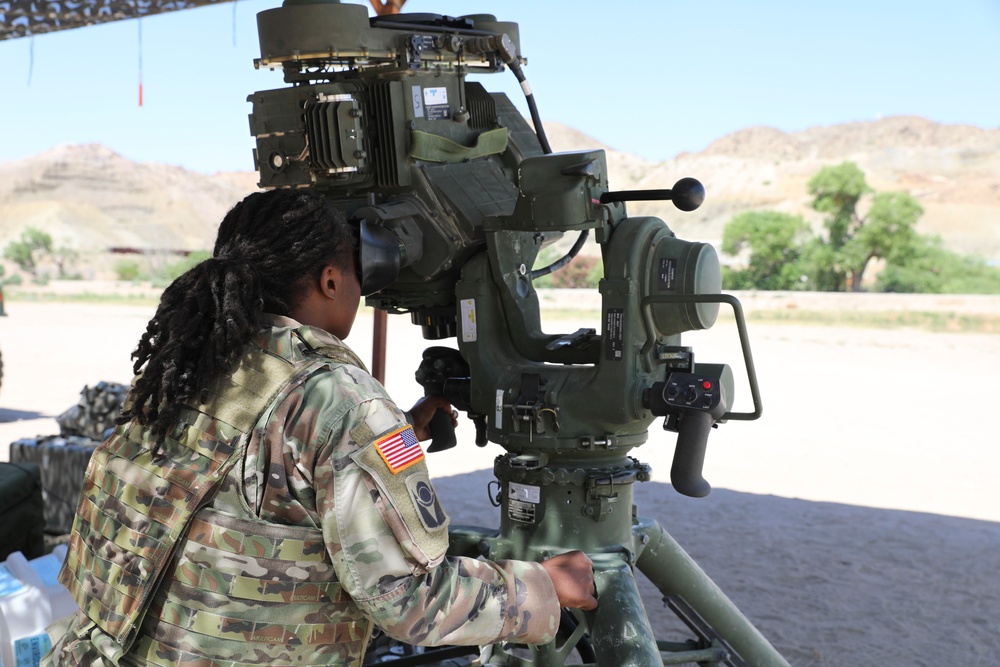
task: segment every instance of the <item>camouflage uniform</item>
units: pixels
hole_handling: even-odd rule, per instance
[[[219,380],[208,403],[187,407],[156,455],[150,452],[149,434],[135,425],[123,425],[94,454],[82,496],[70,552],[61,576],[82,609],[42,665],[156,665],[214,667],[252,665],[360,665],[374,624],[408,644],[488,644],[507,639],[528,644],[553,640],[560,614],[552,582],[538,563],[446,557],[448,520],[429,481],[422,453],[403,414],[345,345],[327,332],[276,317],[232,374]]]

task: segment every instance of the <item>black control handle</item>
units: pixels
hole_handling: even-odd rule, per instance
[[[680,493],[686,496],[700,498],[709,495],[712,488],[710,484],[703,476],[703,468],[709,434],[716,420],[710,412],[696,411],[689,411],[681,417],[678,424],[678,436],[670,474],[673,487]]]
[[[675,206],[682,211],[689,212],[698,208],[703,202],[705,198],[705,188],[698,180],[690,177],[686,177],[677,181],[672,189],[641,190],[631,191],[608,191],[601,194],[600,203],[605,204],[617,202],[639,201],[672,200]]]
[[[712,487],[703,477],[703,468],[709,434],[714,425],[726,415],[732,388],[732,374],[727,365],[703,364],[695,367],[696,372],[672,372],[665,382],[657,382],[643,394],[643,405],[657,415],[668,416],[663,427],[667,430],[675,430],[678,434],[671,470],[671,483],[680,494],[698,498],[708,496]]]
[[[429,428],[431,436],[431,443],[426,450],[431,453],[446,450],[455,447],[457,443],[456,431],[451,414],[445,410],[439,409],[434,414],[429,424]]]

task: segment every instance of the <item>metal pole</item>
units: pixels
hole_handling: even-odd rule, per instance
[[[593,555],[595,567],[595,580],[599,601],[597,609],[586,614],[597,665],[604,667],[653,667],[663,665],[659,650],[630,567],[618,558],[616,564],[606,563],[602,555]]]
[[[646,544],[635,564],[664,595],[675,595],[683,599],[748,664],[754,667],[789,667],[788,663],[727,597],[723,592],[665,530],[656,521],[642,520],[633,530],[638,542]]]
[[[387,334],[387,315],[386,311],[376,308],[374,311],[374,323],[372,357],[372,375],[379,383],[385,385],[386,360]]]

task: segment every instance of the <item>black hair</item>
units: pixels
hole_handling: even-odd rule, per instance
[[[176,420],[183,401],[194,398],[205,401],[210,380],[230,369],[247,344],[260,332],[263,312],[288,316],[304,295],[310,278],[319,276],[325,266],[333,265],[343,270],[351,270],[356,241],[342,213],[321,195],[312,191],[286,189],[252,193],[231,209],[220,223],[212,257],[191,268],[167,287],[132,356],[136,377],[118,424],[134,420],[150,428],[158,443]]]

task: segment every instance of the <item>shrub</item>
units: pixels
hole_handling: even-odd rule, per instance
[[[134,260],[121,260],[115,264],[114,270],[119,280],[128,281],[134,281],[138,279],[140,275],[140,270],[139,263]]]

